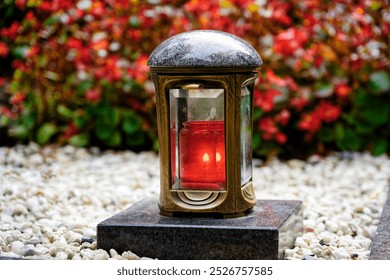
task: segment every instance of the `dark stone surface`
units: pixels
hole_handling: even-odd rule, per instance
[[[378,226],[377,231],[372,244],[371,247],[369,259],[372,260],[390,260],[390,193],[389,191],[387,200],[382,213],[380,221]]]
[[[166,217],[159,214],[158,203],[153,199],[146,199],[97,225],[97,247],[107,250],[113,248],[120,253],[129,250],[140,256],[162,259],[276,259],[283,259],[284,249],[293,247],[296,237],[302,234],[302,201],[259,200],[253,210],[247,215],[243,217],[226,219],[211,217]]]
[[[174,36],[161,43],[153,52],[150,56],[148,63],[149,67],[176,67],[181,68],[204,67],[258,67],[262,64],[262,60],[257,52],[250,44],[238,37],[229,33],[212,30],[196,30],[182,33]]]

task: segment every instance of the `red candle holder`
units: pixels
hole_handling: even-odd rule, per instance
[[[199,190],[224,190],[226,181],[225,152],[225,134],[224,121],[189,121],[183,123],[184,127],[181,129],[179,137],[180,141],[180,185],[182,189]]]

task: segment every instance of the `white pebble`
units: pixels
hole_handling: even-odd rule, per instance
[[[16,204],[14,207],[12,214],[13,215],[26,215],[28,214],[28,210],[27,209],[24,205],[20,204]]]
[[[72,260],[82,260],[81,256],[79,255],[81,254],[77,254],[73,256]]]
[[[94,258],[94,260],[105,260],[109,259],[109,257],[107,253],[106,254],[104,253],[98,253]]]
[[[68,254],[64,253],[66,252],[61,251],[57,253],[55,257],[55,259],[60,260],[67,260],[68,258]]]
[[[68,243],[64,237],[65,236],[62,236],[53,243],[59,248],[66,248],[68,245]]]
[[[118,255],[118,254],[116,250],[112,248],[112,249],[109,250],[110,256],[113,257],[117,255]]]
[[[93,260],[95,256],[95,253],[90,249],[85,249],[81,251],[82,260],[83,259]]]
[[[332,252],[334,257],[335,257],[336,260],[345,259],[350,259],[350,255],[345,249],[341,248],[338,248],[336,249]]]
[[[68,244],[75,243],[73,242],[80,243],[81,243],[82,235],[78,233],[72,231],[68,231],[64,236],[64,237],[66,240]]]
[[[21,253],[23,250],[24,246],[23,242],[19,241],[15,241],[10,244],[11,251],[15,253],[16,254],[21,254]]]
[[[297,237],[295,242],[295,246],[297,247],[306,248],[308,249],[309,247],[307,243],[306,243],[302,237]]]
[[[95,238],[96,236],[96,231],[92,229],[88,228],[85,228],[83,231],[83,237],[88,238]]]
[[[139,260],[140,258],[140,257],[130,251],[126,251],[122,253],[122,257],[129,260]]]
[[[338,231],[338,227],[337,223],[336,223],[332,221],[326,221],[325,223],[327,230],[329,230],[331,232],[336,233]]]

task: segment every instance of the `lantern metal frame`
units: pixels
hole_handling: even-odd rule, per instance
[[[160,162],[160,197],[159,202],[160,214],[168,216],[183,213],[203,213],[218,214],[224,217],[233,217],[243,215],[256,205],[256,199],[251,176],[250,180],[242,187],[241,182],[241,142],[240,138],[241,128],[241,108],[242,88],[247,87],[250,93],[251,119],[253,123],[253,94],[255,81],[258,76],[261,59],[254,50],[260,62],[255,65],[234,65],[219,67],[218,64],[214,66],[191,65],[187,67],[180,66],[162,66],[150,63],[151,75],[156,91],[156,100]],[[170,109],[169,90],[178,88],[184,83],[190,84],[200,82],[210,83],[224,90],[225,151],[226,190],[217,192],[213,199],[202,204],[192,203],[179,194],[184,190],[172,190],[172,183],[171,157],[170,148]]]

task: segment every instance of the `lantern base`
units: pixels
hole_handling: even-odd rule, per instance
[[[168,212],[161,210],[159,212],[161,215],[172,218],[172,217],[183,218],[190,217],[194,218],[199,217],[206,218],[204,217],[215,218],[221,218],[226,219],[242,217],[248,214],[252,211],[252,208],[245,211],[236,213],[229,213],[225,214],[217,213],[200,213],[180,212]]]
[[[97,247],[107,250],[113,248],[119,253],[129,250],[142,257],[177,260],[184,259],[283,259],[285,249],[293,248],[296,237],[302,235],[303,227],[302,202],[289,200],[258,200],[256,206],[245,216],[236,218],[224,219],[196,214],[177,217],[167,217],[160,215],[157,200],[151,199],[144,199],[131,207],[117,214],[98,224],[97,229]]]

